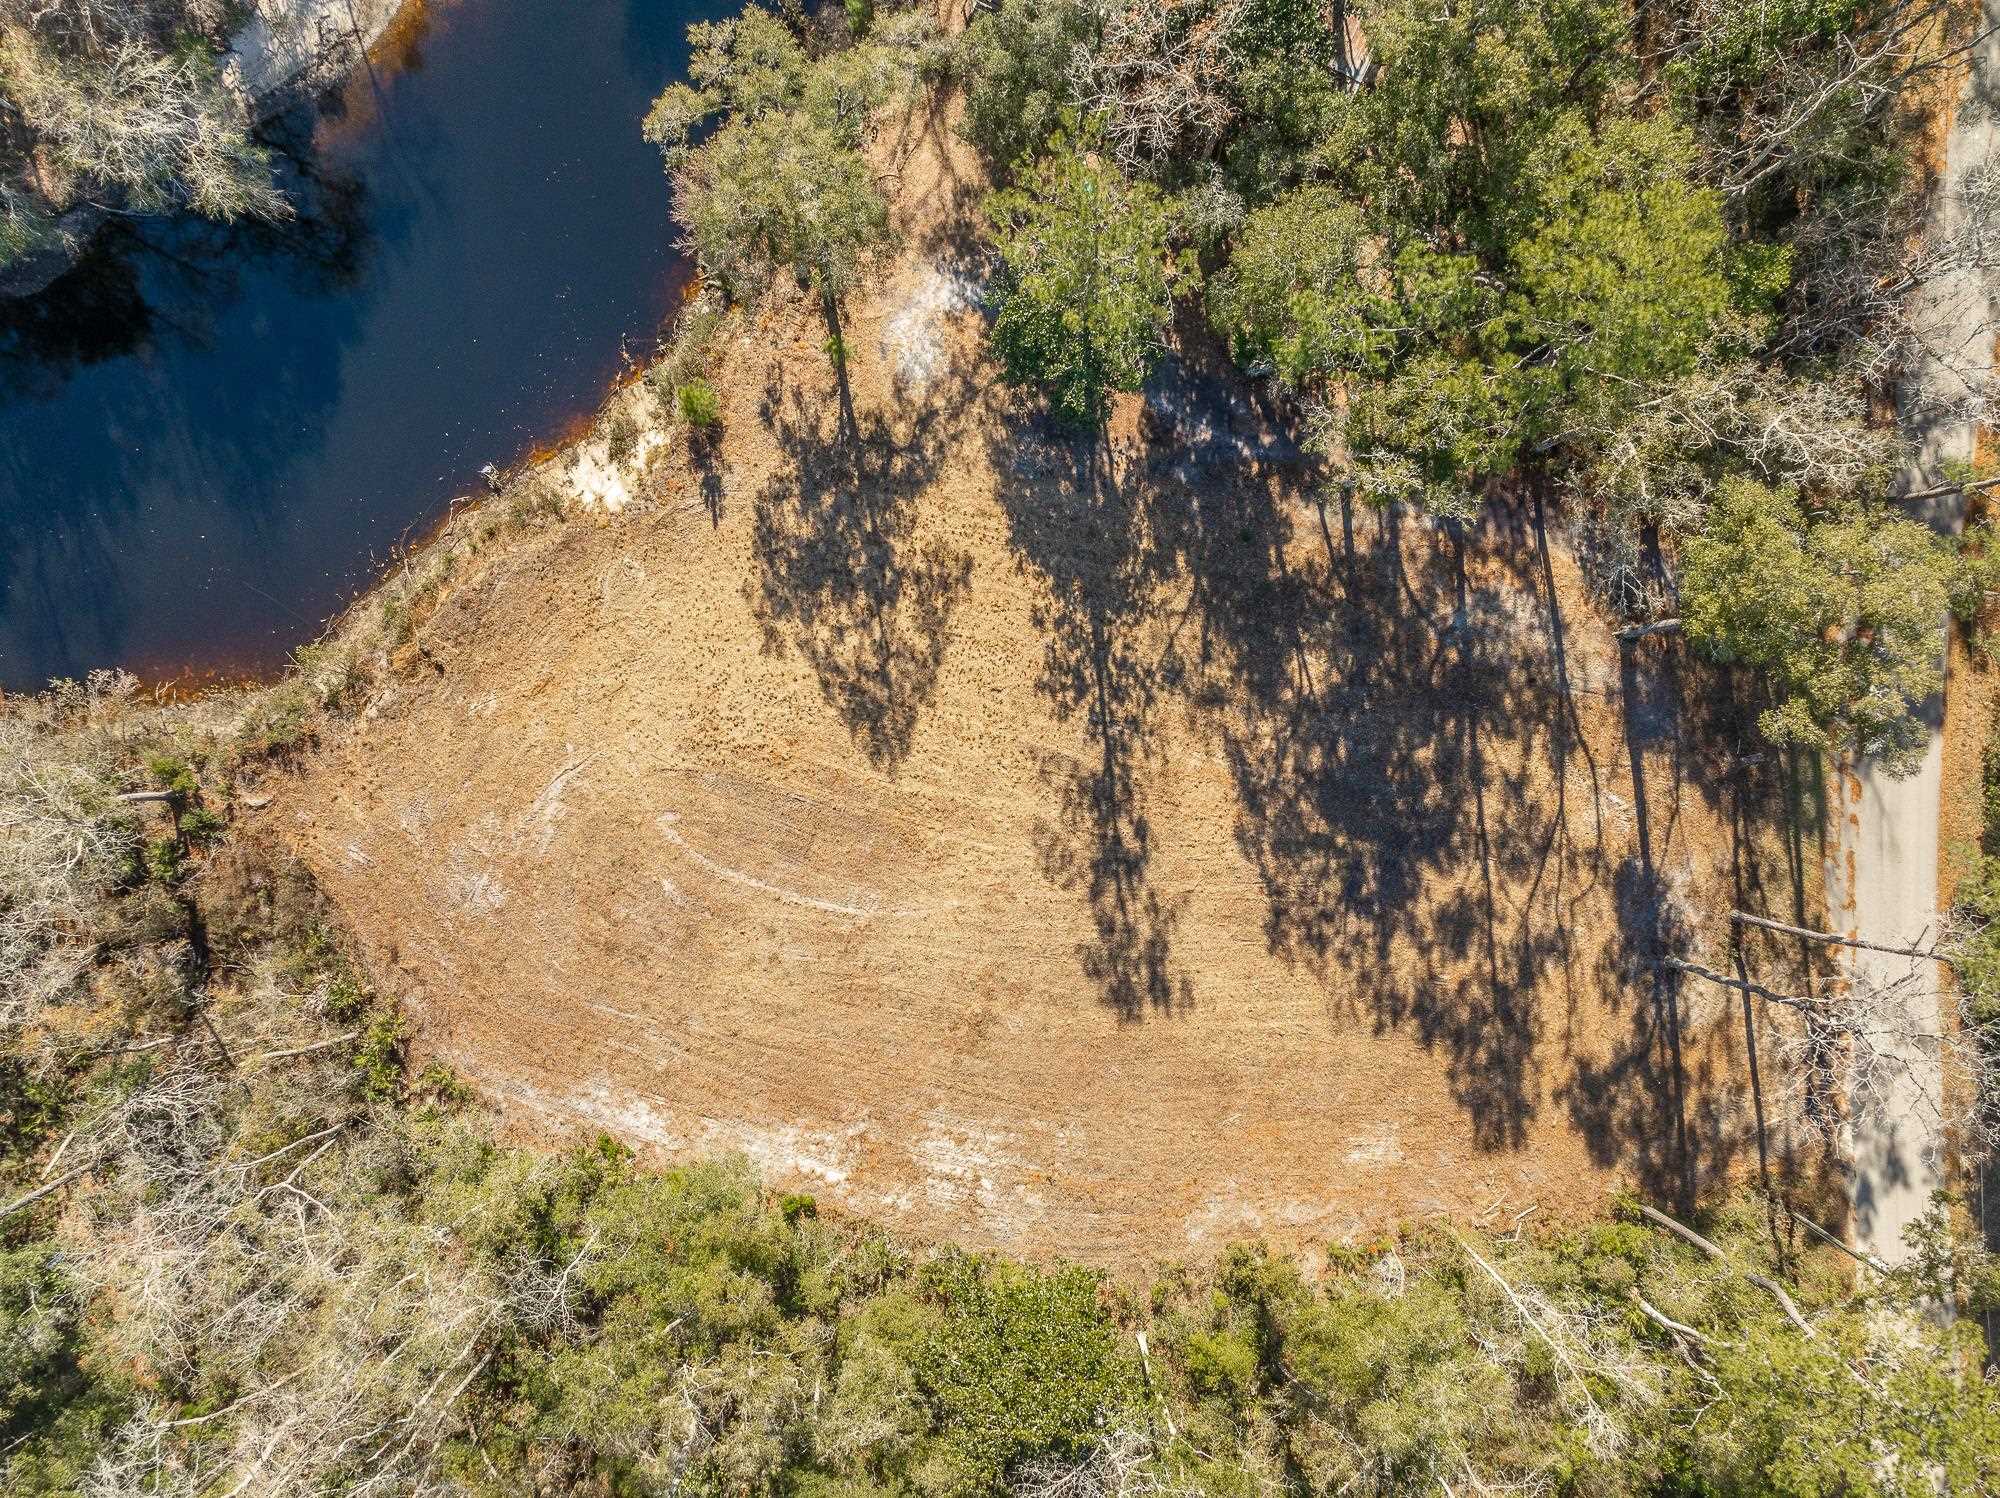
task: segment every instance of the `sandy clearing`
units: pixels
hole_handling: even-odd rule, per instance
[[[663,1155],[740,1149],[783,1186],[922,1234],[1108,1262],[1210,1252],[1234,1238],[1346,1239],[1427,1214],[1589,1210],[1619,1180],[1663,1199],[1741,1165],[1750,1145],[1735,1008],[1657,985],[1644,958],[1670,903],[1688,904],[1700,943],[1731,904],[1791,898],[1782,846],[1755,833],[1779,803],[1766,769],[1694,750],[1719,694],[1666,646],[1619,654],[1558,539],[1543,553],[1530,513],[1502,513],[1466,544],[1407,518],[1322,509],[1286,435],[1199,344],[1121,410],[1103,463],[1029,419],[981,363],[976,312],[947,312],[946,356],[921,401],[899,380],[893,327],[934,275],[919,258],[849,312],[861,444],[834,444],[834,391],[809,306],[769,309],[729,354],[722,442],[691,467],[677,454],[621,516],[549,529],[473,559],[423,626],[424,661],[392,684],[284,799],[281,820],[435,1048],[536,1135],[602,1128]],[[918,248],[969,167],[926,143],[904,173],[906,230]]]

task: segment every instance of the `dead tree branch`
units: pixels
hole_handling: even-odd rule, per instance
[[[1730,919],[1735,923],[1748,925],[1808,940],[1934,961],[1948,965],[1953,963],[1953,958],[1933,948],[1927,949],[1884,944],[1793,925],[1740,911],[1732,911]]]

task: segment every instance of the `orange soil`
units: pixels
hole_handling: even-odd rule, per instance
[[[1940,909],[1950,909],[1958,882],[1978,853],[1984,820],[1983,760],[2000,704],[2000,670],[1967,646],[1960,629],[1950,631],[1948,666],[1949,676],[1943,731],[1939,885]]]
[[[1640,959],[1662,905],[1712,954],[1729,904],[1794,911],[1773,767],[1745,732],[1717,725],[1722,687],[1658,640],[1620,654],[1558,537],[1543,557],[1530,514],[1500,514],[1461,550],[1441,530],[1317,504],[1312,471],[1237,378],[1196,347],[1120,411],[1101,471],[994,380],[974,312],[940,313],[951,365],[923,395],[893,386],[883,323],[923,293],[977,178],[938,130],[906,162],[899,203],[911,250],[851,312],[852,385],[863,441],[835,442],[836,393],[809,303],[770,308],[723,351],[724,435],[710,455],[670,462],[651,505],[530,535],[472,558],[421,631],[422,658],[390,680],[274,811],[427,1037],[530,1132],[601,1128],[666,1153],[742,1149],[773,1181],[921,1234],[1116,1263],[1262,1234],[1289,1244],[1359,1235],[1433,1212],[1491,1222],[1538,1202],[1552,1216],[1589,1210],[1620,1179],[1658,1196],[1740,1166],[1749,1143],[1738,1008],[1712,986],[1657,989]]]

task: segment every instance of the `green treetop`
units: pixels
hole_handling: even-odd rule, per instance
[[[1891,770],[1911,768],[1929,738],[1914,709],[1943,687],[1943,624],[1960,567],[1952,544],[1923,525],[1858,503],[1810,515],[1795,493],[1737,479],[1725,481],[1701,532],[1683,544],[1682,596],[1687,634],[1693,645],[1719,660],[1764,671],[1777,702],[1760,717],[1760,728],[1773,741],[1816,747],[1852,747],[1882,758]]]
[[[758,291],[782,268],[809,280],[819,295],[837,354],[841,304],[873,258],[893,242],[886,203],[860,150],[867,120],[909,76],[916,53],[902,31],[813,62],[781,19],[752,5],[735,19],[691,27],[690,84],[675,84],[662,94],[645,120],[645,135],[661,147],[675,182],[675,211],[704,274],[732,296]],[[721,123],[698,145],[694,138],[700,126],[719,118]]]
[[[1060,419],[1083,426],[1101,423],[1111,392],[1137,390],[1160,353],[1184,265],[1167,254],[1168,216],[1164,198],[1150,184],[1131,182],[1072,135],[1058,135],[1048,154],[1026,171],[1019,188],[996,194],[987,201],[1003,263],[992,342],[1010,380],[1040,386]]]

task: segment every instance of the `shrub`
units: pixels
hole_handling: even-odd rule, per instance
[[[1045,1454],[1077,1456],[1134,1395],[1133,1370],[1118,1352],[1115,1332],[1098,1304],[1099,1275],[1073,1265],[1049,1271],[986,1261],[952,1250],[927,1265],[920,1277],[921,1297],[936,1309],[912,1358],[913,1372],[946,1443],[969,1469],[967,1476],[993,1485],[1017,1463]]]
[[[1096,9],[1080,0],[1005,0],[997,11],[976,14],[965,32],[965,53],[969,76],[962,133],[996,169],[1009,169],[1041,150],[1057,130],[1069,100],[1065,81],[1075,48],[1098,41],[1099,25]]]
[[[363,1090],[371,1098],[390,1099],[395,1097],[400,1088],[409,1030],[408,1023],[399,1010],[383,1007],[373,1014],[363,1032],[354,1055],[354,1065],[361,1074]]]
[[[191,797],[198,792],[198,784],[192,768],[185,759],[174,755],[157,755],[147,758],[147,769],[161,789],[181,798]]]
[[[170,886],[178,882],[183,871],[181,853],[177,842],[172,837],[152,840],[146,846],[144,858],[145,875],[160,885]]]
[[[636,451],[639,434],[638,424],[628,412],[621,410],[613,415],[609,423],[607,435],[607,456],[613,466],[622,466],[628,462]]]
[[[703,430],[715,425],[720,419],[720,403],[718,394],[706,379],[695,378],[679,386],[675,393],[676,404],[681,417],[692,429]]]
[[[673,406],[680,386],[704,377],[715,337],[727,314],[721,297],[705,287],[684,305],[675,320],[671,336],[662,343],[658,357],[645,376],[649,386],[663,405]]]
[[[788,1193],[781,1198],[779,1204],[782,1216],[788,1224],[795,1224],[802,1218],[809,1219],[817,1216],[816,1200],[810,1193]]]

